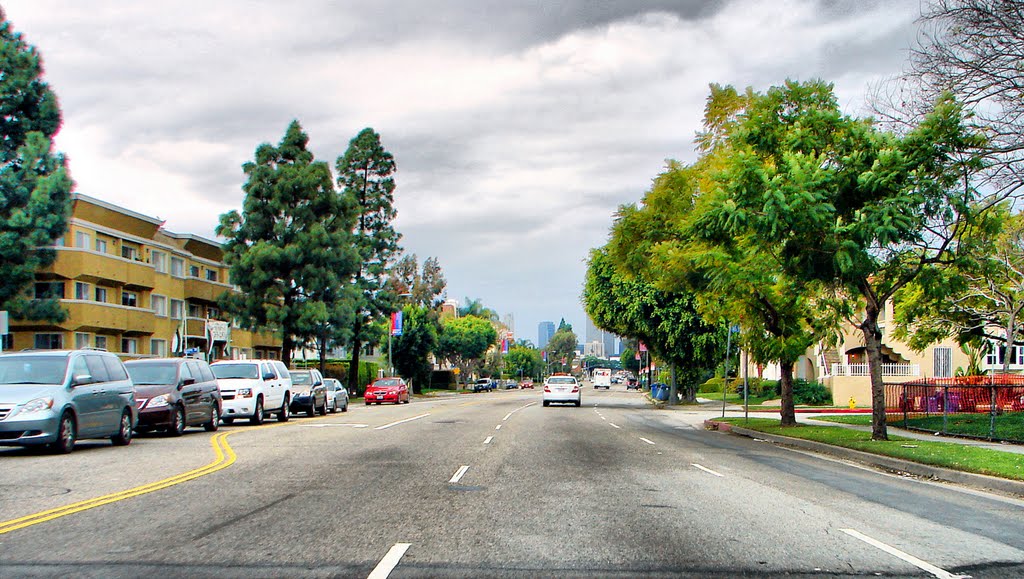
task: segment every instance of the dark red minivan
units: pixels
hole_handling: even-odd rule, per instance
[[[219,385],[206,361],[187,358],[161,358],[126,361],[125,366],[134,385],[139,418],[136,431],[143,433],[159,429],[173,436],[180,436],[188,426],[202,426],[208,431],[216,431],[219,426],[221,407],[221,395]]]

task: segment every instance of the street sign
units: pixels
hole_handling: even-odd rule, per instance
[[[0,335],[8,334],[9,330],[9,320],[7,311],[0,311]]]

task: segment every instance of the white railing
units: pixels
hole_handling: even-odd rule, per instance
[[[916,364],[882,364],[882,375],[892,377],[916,377],[920,376],[920,365]],[[851,364],[833,363],[831,366],[831,375],[836,376],[870,376],[869,365],[865,363],[857,364]]]

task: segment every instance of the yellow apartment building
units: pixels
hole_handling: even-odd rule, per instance
[[[57,297],[69,316],[63,324],[10,320],[10,334],[4,337],[4,349],[55,349],[102,348],[127,358],[172,356],[185,353],[213,360],[223,358],[280,358],[281,340],[270,333],[249,332],[236,326],[217,308],[218,297],[226,291],[236,291],[230,284],[220,243],[196,235],[175,233],[163,229],[163,221],[81,194],[73,194],[68,232],[57,242],[55,263],[38,271],[31,292],[35,298]]]

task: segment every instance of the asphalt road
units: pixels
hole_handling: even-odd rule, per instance
[[[213,434],[194,428],[181,438],[141,437],[123,449],[102,441],[84,442],[69,456],[53,456],[16,449],[0,449],[0,577],[369,577],[484,577],[712,577],[769,576],[1024,577],[1024,502],[899,476],[701,428],[702,412],[652,409],[637,392],[596,392],[586,387],[583,407],[540,406],[541,391],[504,391],[416,401],[404,406],[353,406],[349,412],[259,427],[232,426]]]

